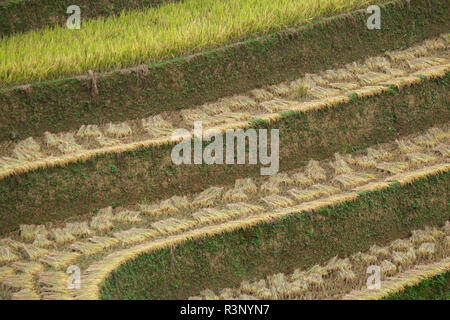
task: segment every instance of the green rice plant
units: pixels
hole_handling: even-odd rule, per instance
[[[118,16],[83,21],[81,30],[70,30],[64,26],[50,27],[0,39],[0,83],[10,84],[86,73],[90,70],[100,71],[128,67],[158,60],[167,59],[247,38],[251,36],[280,30],[307,22],[321,17],[325,17],[369,5],[369,0],[232,0],[226,1],[204,0],[187,0],[180,3],[170,3],[154,8],[124,12]]]

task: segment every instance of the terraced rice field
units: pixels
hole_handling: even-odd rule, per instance
[[[327,53],[301,65],[288,57],[311,54],[298,49],[303,45],[321,41],[333,23],[361,25],[362,10],[311,24],[311,20],[367,6],[367,1],[252,1],[236,0],[222,3],[200,0],[168,3],[132,1],[124,5],[125,14],[111,0],[112,12],[92,11],[91,16],[107,16],[86,21],[78,35],[76,30],[65,30],[57,17],[52,28],[38,18],[26,26],[0,31],[0,62],[0,107],[7,116],[0,125],[4,131],[0,136],[0,299],[26,300],[81,299],[301,299],[379,299],[404,296],[408,290],[450,272],[450,216],[449,203],[450,135],[449,90],[450,52],[449,15],[441,10],[446,3],[420,0],[380,2],[389,30],[373,30],[368,39],[329,46]],[[173,164],[170,151],[180,140],[171,136],[178,127],[189,131],[189,143],[199,137],[193,126],[198,120],[203,124],[202,133],[225,133],[229,130],[279,129],[279,172],[270,176],[260,176],[261,164]],[[86,60],[76,53],[63,59],[67,45],[54,50],[47,46],[47,37],[57,42],[89,41],[111,31],[114,24],[118,41],[99,43]],[[221,81],[223,75],[209,74],[208,68],[225,61],[207,54],[233,47],[243,54],[222,68],[236,77]],[[271,59],[275,51],[259,49],[252,41],[273,43],[272,36],[286,45],[281,60]],[[174,73],[185,67],[199,74],[191,91],[177,85],[190,71],[178,76]],[[380,287],[374,290],[367,287],[367,267],[380,267]],[[81,270],[80,288],[70,289],[68,268],[75,266]],[[154,46],[129,44],[135,35],[155,37]],[[147,17],[159,18],[144,34],[136,25],[145,24]],[[158,103],[140,102],[157,89]],[[406,37],[402,28],[400,21],[415,22]],[[168,77],[174,79],[150,83],[149,76]],[[253,54],[255,65],[242,68]],[[73,104],[68,104],[68,92],[74,90]],[[92,69],[87,77],[69,78]],[[191,39],[178,32],[194,30]],[[219,48],[246,38],[246,43]],[[160,64],[145,65],[150,59],[161,60]],[[349,57],[339,56],[345,46]],[[252,72],[263,62],[261,73]],[[201,52],[185,59],[180,55]],[[183,104],[175,105],[180,97],[185,97]],[[171,16],[176,12],[184,12],[176,19]],[[199,58],[209,62],[197,66]],[[54,68],[48,63],[61,60]],[[250,141],[241,147],[248,151]],[[335,61],[329,59],[335,49]],[[12,47],[17,55],[9,56]]]

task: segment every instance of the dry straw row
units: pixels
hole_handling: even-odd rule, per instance
[[[297,269],[291,274],[287,275],[280,273],[272,275],[258,281],[243,281],[239,287],[223,289],[217,294],[210,290],[201,291],[199,296],[192,297],[189,299],[205,299],[210,300],[227,299],[296,299],[351,298],[382,297],[391,292],[412,284],[419,280],[449,269],[450,265],[447,257],[450,252],[450,222],[449,221],[440,229],[427,227],[423,230],[415,230],[410,238],[393,240],[388,246],[382,247],[374,245],[365,253],[358,252],[344,259],[336,257],[321,265],[315,265],[306,270]],[[367,287],[367,270],[368,266],[380,266],[381,288],[375,292],[360,288]],[[347,294],[353,289],[353,293]]]
[[[442,78],[450,69],[448,58],[434,56],[442,50],[446,49],[448,45],[447,37],[443,36],[439,39],[427,40],[421,45],[405,50],[405,54],[388,53],[387,57],[368,58],[364,64],[355,63],[347,65],[345,69],[327,70],[321,74],[309,75],[288,84],[281,84],[263,89],[252,90],[248,96],[238,96],[219,100],[216,104],[209,104],[193,109],[179,111],[186,122],[177,124],[183,127],[195,120],[203,120],[205,126],[212,126],[223,133],[228,129],[248,128],[251,124],[251,118],[258,118],[271,122],[281,119],[280,112],[290,111],[299,112],[310,112],[350,102],[349,94],[353,93],[360,97],[378,95],[388,90],[390,85],[401,87],[419,83],[424,75],[427,79]],[[101,130],[97,125],[84,125],[75,133],[63,133],[55,134],[47,132],[44,137],[46,148],[53,150],[51,156],[44,156],[41,145],[31,137],[17,144],[11,155],[0,158],[0,179],[13,175],[47,167],[62,166],[78,161],[85,161],[99,154],[118,153],[167,144],[174,144],[171,138],[174,124],[158,115],[137,121],[137,124],[146,135],[141,135],[137,129],[135,134],[128,122],[116,124],[109,123]],[[100,147],[90,149],[81,144],[86,139],[95,139]],[[426,68],[421,70],[411,69],[407,62],[414,66],[419,56]],[[403,64],[406,69],[402,72],[398,69],[392,68],[392,64]],[[336,81],[348,81],[339,85]],[[299,98],[311,101],[300,102]],[[445,52],[440,54],[445,56]]]

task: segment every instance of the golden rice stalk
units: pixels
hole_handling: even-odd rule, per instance
[[[370,254],[358,252],[359,253],[353,254],[350,258],[351,260],[358,264],[362,264],[363,266],[367,266],[376,264],[378,260],[377,256]]]
[[[366,86],[359,89],[354,90],[353,93],[357,95],[359,98],[375,96],[375,95],[379,95],[383,92],[387,90],[386,87],[378,85],[379,86]]]
[[[230,214],[235,215],[246,215],[260,213],[265,211],[263,207],[261,206],[256,205],[243,202],[240,202],[236,203],[230,203],[226,205]]]
[[[411,141],[407,139],[403,139],[405,140],[396,140],[397,146],[398,144],[398,149],[403,153],[412,153],[421,151],[421,148],[416,145]]]
[[[321,197],[322,193],[321,191],[316,189],[312,189],[300,190],[294,188],[289,190],[288,191],[289,196],[290,195],[296,200],[300,202],[310,201],[318,198]]]
[[[325,180],[327,179],[326,172],[319,164],[319,162],[314,160],[310,160],[307,165],[305,170],[306,176],[316,182],[318,181]]]
[[[107,249],[112,247],[118,244],[119,242],[119,240],[115,238],[111,237],[95,236],[90,238],[89,237],[89,241],[93,243],[101,245],[104,249]]]
[[[97,137],[96,140],[100,146],[105,147],[112,146],[117,144],[120,143],[120,140],[116,139],[114,139],[104,136],[99,136],[101,137]]]
[[[343,174],[336,177],[334,179],[342,185],[343,187],[348,188],[353,188],[367,183],[375,179],[375,175],[367,173],[351,173],[347,174]]]
[[[444,58],[432,57],[421,57],[423,58],[418,58],[407,61],[408,66],[411,70],[415,71],[428,68],[435,66],[441,65],[449,62],[448,61],[448,60]]]
[[[403,252],[399,252],[395,251],[392,253],[392,257],[393,263],[397,265],[397,266],[401,266],[403,268],[409,265],[411,262],[407,254]]]
[[[197,222],[195,220],[181,219],[170,218],[168,219],[167,219],[155,222],[152,225],[152,227],[160,232],[160,233],[165,234],[170,234],[179,232],[187,230],[194,226]]]
[[[447,130],[443,130],[443,129],[436,127],[434,127],[430,129],[426,132],[430,135],[436,140],[442,142],[448,141],[449,138],[450,140],[450,132],[447,127]]]
[[[70,245],[70,249],[81,253],[84,255],[91,255],[99,253],[104,250],[104,248],[102,244],[98,243],[94,243],[90,241],[78,241]]]
[[[33,290],[29,289],[23,289],[19,291],[12,294],[11,296],[11,300],[29,301],[30,300],[40,300],[40,296]]]
[[[224,289],[222,289],[219,294],[219,299],[222,300],[230,300],[234,298],[235,296],[234,291],[232,289],[226,288]]]
[[[140,212],[138,211],[124,210],[112,216],[112,220],[121,223],[137,223],[142,221],[142,219],[140,216]]]
[[[331,82],[340,81],[345,81],[352,80],[354,79],[354,75],[350,72],[348,70],[344,69],[340,69],[326,70],[324,73],[324,78]]]
[[[240,110],[251,109],[257,107],[258,103],[254,100],[251,98],[247,96],[233,96],[235,97],[228,98],[224,98],[219,100],[219,103],[229,107],[232,110]]]
[[[14,158],[8,157],[1,157],[0,160],[0,169],[5,171],[8,170],[23,166],[24,162],[23,160],[19,160]]]
[[[420,78],[424,77],[428,80],[435,79],[439,79],[444,77],[446,73],[450,70],[450,64],[446,64],[446,65],[430,67],[431,68],[423,69],[421,70],[413,73],[412,76],[416,76]]]
[[[376,168],[377,162],[372,158],[368,156],[357,156],[353,158],[350,155],[346,157],[346,161],[351,164],[353,164],[363,169],[369,169]]]
[[[110,123],[106,126],[105,133],[109,136],[116,138],[121,138],[132,135],[132,133],[133,133],[131,128],[126,122],[117,124]]]
[[[398,239],[392,242],[391,241],[390,248],[393,250],[400,251],[405,252],[403,251],[408,251],[412,246],[412,242],[411,244],[410,240],[404,239]]]
[[[34,240],[38,234],[46,234],[47,231],[45,225],[25,225],[23,224],[19,226],[20,230],[20,235],[22,239],[27,240]]]
[[[446,45],[442,39],[432,39],[428,40],[425,40],[421,45],[427,48],[427,51],[434,51],[444,49],[446,48]]]
[[[270,182],[270,181],[266,181],[268,182],[263,183],[260,188],[261,192],[271,194],[279,194],[280,192],[279,185]]]
[[[372,245],[369,249],[369,254],[371,254],[376,256],[379,258],[386,258],[390,256],[390,254],[389,249],[385,247],[381,247],[376,245]]]
[[[411,241],[415,244],[429,243],[432,242],[434,243],[436,240],[432,234],[423,230],[416,230],[412,231]]]
[[[289,91],[287,95],[287,97],[289,97],[295,99],[306,96],[309,89],[309,87],[307,84],[300,80],[294,80],[296,81],[292,81],[289,85]]]
[[[322,196],[328,196],[339,193],[340,191],[340,189],[332,186],[330,185],[316,184],[312,186],[312,189],[320,191]]]
[[[365,65],[372,71],[379,71],[383,72],[389,69],[391,66],[390,62],[384,57],[371,57],[367,59],[366,58]]]
[[[5,239],[0,239],[0,245],[2,245],[7,246],[16,250],[21,249],[24,244],[18,241],[14,240],[10,238],[3,238]]]
[[[446,236],[444,240],[444,249],[446,250],[450,250],[450,236]]]
[[[268,90],[275,95],[281,96],[285,96],[289,95],[290,90],[288,85],[284,83],[280,83],[282,84],[273,85],[268,87]]]
[[[98,231],[103,232],[110,230],[113,228],[113,223],[112,223],[110,218],[106,217],[98,216],[97,217],[93,217],[90,223],[90,227],[94,230]]]
[[[450,221],[446,221],[444,227],[441,229],[448,235],[450,235]]]
[[[309,286],[308,282],[302,279],[303,280],[297,280],[291,283],[287,283],[286,294],[288,299],[294,299],[299,298],[309,290]]]
[[[328,84],[333,88],[346,91],[357,89],[359,86],[359,84],[358,83],[350,82],[337,82],[333,83]]]
[[[413,139],[413,142],[418,145],[420,146],[427,147],[436,147],[441,142],[436,137],[429,133],[428,133],[424,135],[421,135]]]
[[[48,239],[47,234],[48,233],[40,233],[38,234],[37,234],[34,241],[33,240],[33,245],[38,247],[47,248],[53,245],[54,243],[50,240]]]
[[[269,178],[269,182],[278,185],[287,186],[293,184],[294,182],[294,180],[287,174],[283,173],[279,173]]]
[[[173,127],[171,123],[163,119],[161,115],[158,115],[143,119],[141,121],[142,126],[147,133],[154,138],[171,134],[173,130]]]
[[[386,277],[389,276],[393,276],[397,272],[397,268],[395,264],[394,264],[388,260],[383,260],[380,266],[381,272],[382,275]]]
[[[38,274],[38,283],[40,286],[40,294],[43,300],[67,300],[72,299],[72,297],[68,290],[68,283],[69,275],[62,271],[46,271]]]
[[[32,275],[36,274],[40,272],[44,269],[44,267],[41,263],[33,261],[17,261],[12,264],[12,267],[16,270],[25,273],[32,274]]]
[[[224,196],[224,199],[230,201],[247,201],[248,199],[248,197],[244,191],[240,189],[231,189],[226,192]]]
[[[384,73],[380,73],[371,71],[365,74],[357,76],[360,82],[365,85],[373,85],[383,81],[389,80],[393,76]]]
[[[356,279],[357,278],[355,273],[351,270],[343,269],[339,269],[337,275],[337,279],[344,282],[345,283],[351,283],[355,281]]]
[[[48,250],[31,245],[23,245],[22,248],[23,251],[27,257],[31,260],[36,260],[48,253]]]
[[[401,89],[406,86],[407,87],[412,86],[410,85],[416,84],[421,82],[420,78],[416,76],[405,76],[401,77],[396,77],[379,83],[379,85],[391,86],[395,86],[396,88]]]
[[[1,283],[6,286],[11,288],[26,289],[32,290],[34,287],[34,280],[32,275],[31,274],[23,273],[18,273],[10,275],[8,277],[0,280]]]
[[[277,98],[276,98],[271,100],[262,102],[260,103],[261,107],[265,109],[266,111],[271,113],[276,112],[278,112],[288,110],[297,105],[299,103],[296,101],[285,100]]]
[[[308,94],[310,96],[317,99],[322,99],[327,97],[334,96],[340,94],[340,90],[336,89],[320,87],[321,86],[316,86],[309,89]]]
[[[153,238],[157,236],[158,232],[155,230],[149,229],[133,228],[131,229],[122,231],[114,233],[114,237],[116,238],[124,244],[127,245],[135,244],[141,242],[145,241],[145,240]]]
[[[357,62],[353,62],[346,65],[345,66],[346,69],[353,73],[358,74],[363,74],[367,73],[371,71],[365,64],[361,64]]]
[[[436,252],[435,243],[431,242],[426,242],[421,244],[417,251],[417,256],[422,259],[431,259],[434,255]]]
[[[103,135],[103,133],[102,133],[97,125],[82,125],[78,131],[76,135],[81,138],[92,137],[96,138],[104,136]]]
[[[377,164],[377,169],[390,174],[397,174],[409,169],[409,165],[408,162],[385,162]]]
[[[385,70],[385,73],[390,75],[394,77],[398,77],[403,77],[408,74],[408,72],[402,69],[393,68],[389,68]],[[391,80],[395,80],[395,78],[394,79]],[[392,79],[388,80],[389,81]]]
[[[1,282],[6,279],[14,275],[15,273],[14,269],[8,266],[2,266],[4,267],[0,267],[0,282]]]
[[[246,281],[242,281],[239,290],[242,294],[254,295],[258,295],[258,291],[259,292],[263,289],[267,289],[267,285],[265,280],[263,278],[262,280],[253,282]]]
[[[72,153],[81,150],[81,146],[76,143],[73,133],[63,133],[56,135],[57,134],[52,134],[48,132],[45,132],[45,136],[46,144],[50,147],[57,147],[60,152],[65,153]]]
[[[314,288],[321,288],[324,284],[324,282],[322,274],[316,273],[307,273],[305,276],[305,278],[303,280],[307,282],[309,286],[313,287]]]
[[[294,173],[296,174],[292,175],[292,179],[296,185],[303,186],[308,186],[312,184],[313,184],[314,181],[303,173]]]
[[[172,204],[169,200],[165,200],[163,205],[163,203],[158,204],[154,203],[155,204],[140,204],[139,206],[142,213],[146,215],[159,216],[164,214],[165,213],[170,214],[175,213],[178,211],[176,207],[172,205]],[[162,205],[164,208],[163,210]]]
[[[231,112],[231,111],[230,107],[226,104],[230,104],[229,103],[229,99],[225,99],[221,101],[223,102],[217,103],[208,103],[201,106],[201,109],[207,114],[211,116],[218,115]],[[227,101],[228,101],[228,102],[224,102]]]
[[[407,158],[411,163],[415,165],[420,164],[428,164],[433,162],[437,160],[437,158],[433,156],[421,153],[409,153],[408,155],[407,153]]]
[[[262,89],[255,89],[249,92],[250,96],[256,100],[258,102],[260,102],[270,100],[274,98],[274,95],[270,92],[266,90]]]
[[[40,258],[39,261],[46,264],[52,268],[58,270],[63,268],[67,268],[69,266],[76,260],[80,257],[80,254],[76,252],[64,251],[55,251],[48,254],[47,254]]]
[[[43,157],[42,153],[40,151],[40,145],[31,137],[18,143],[15,147],[13,151],[18,160],[25,161],[32,161]]]
[[[60,143],[62,143],[61,139],[56,135],[49,132],[45,132],[44,135],[47,146],[53,147],[57,147]]]
[[[265,197],[264,197],[260,199],[272,208],[277,208],[286,207],[294,205],[294,201],[286,197],[278,195],[272,195]]]
[[[325,268],[328,272],[332,272],[340,270],[350,270],[352,267],[352,265],[349,258],[344,259],[340,259],[336,256],[335,256],[328,261]]]
[[[96,215],[96,217],[100,217],[111,218],[109,219],[113,218],[114,214],[113,213],[113,209],[110,205],[109,207],[103,208],[98,211]]]
[[[326,86],[328,85],[328,81],[327,80],[322,78],[320,75],[316,74],[310,74],[306,73],[304,79],[305,82],[309,84],[310,83],[312,83],[312,86],[316,86],[317,85],[322,86]]]
[[[263,299],[268,300],[273,298],[273,295],[271,291],[267,288],[266,281],[263,279],[261,280],[248,285],[245,284],[245,280],[241,285],[240,289],[242,293],[253,294],[245,291],[254,291],[253,295],[259,298],[259,299]]]
[[[390,153],[381,148],[374,149],[372,148],[368,148],[367,151],[367,156],[376,160],[387,160],[391,158],[392,156]]]
[[[76,240],[76,238],[70,233],[67,230],[59,228],[55,228],[50,231],[50,235],[53,240],[54,238],[55,243],[57,244],[61,244],[69,242],[72,242]]]
[[[59,150],[63,153],[74,153],[82,149],[81,146],[75,143],[69,142],[63,142],[58,146],[58,150]]]
[[[222,196],[223,190],[223,188],[219,187],[210,187],[199,194],[193,201],[193,205],[197,207],[209,207],[214,205],[216,201],[220,200]]]
[[[91,230],[90,230],[87,222],[75,222],[73,223],[66,223],[64,230],[65,231],[75,236],[82,236],[89,235],[91,234]]]
[[[446,144],[441,144],[439,145],[432,150],[439,153],[443,156],[446,157],[450,156],[450,145]]]
[[[432,236],[435,240],[443,239],[446,233],[440,230],[435,227],[431,227],[427,226],[425,228],[425,232]]]
[[[353,171],[348,165],[346,161],[344,160],[340,154],[336,153],[335,156],[335,161],[331,162],[330,161],[330,165],[334,170],[336,175],[337,174],[341,174],[352,173]]]
[[[5,246],[0,246],[0,263],[11,262],[18,260],[20,258],[15,254],[13,253],[9,247]]]
[[[171,198],[170,199],[172,203],[177,209],[182,210],[186,210],[190,208],[191,208],[191,204],[186,195],[182,197],[180,196],[174,196]],[[163,205],[162,207],[164,209],[165,209]]]
[[[194,219],[203,224],[208,223],[213,223],[222,222],[230,219],[231,217],[231,212],[227,210],[223,210],[212,208],[205,208],[196,212],[192,215]]]

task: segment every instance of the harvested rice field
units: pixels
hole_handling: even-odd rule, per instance
[[[450,151],[450,10],[448,1],[420,0],[369,1],[363,0],[328,0],[312,1],[113,0],[68,2],[67,1],[0,1],[0,131],[0,300],[161,300],[184,301],[200,308],[205,299],[217,306],[224,301],[252,304],[251,300],[263,300],[269,307],[274,300],[299,303],[305,300],[448,300],[450,263],[450,210],[449,205]],[[183,312],[173,305],[173,319]],[[379,12],[382,24],[376,26]]]

